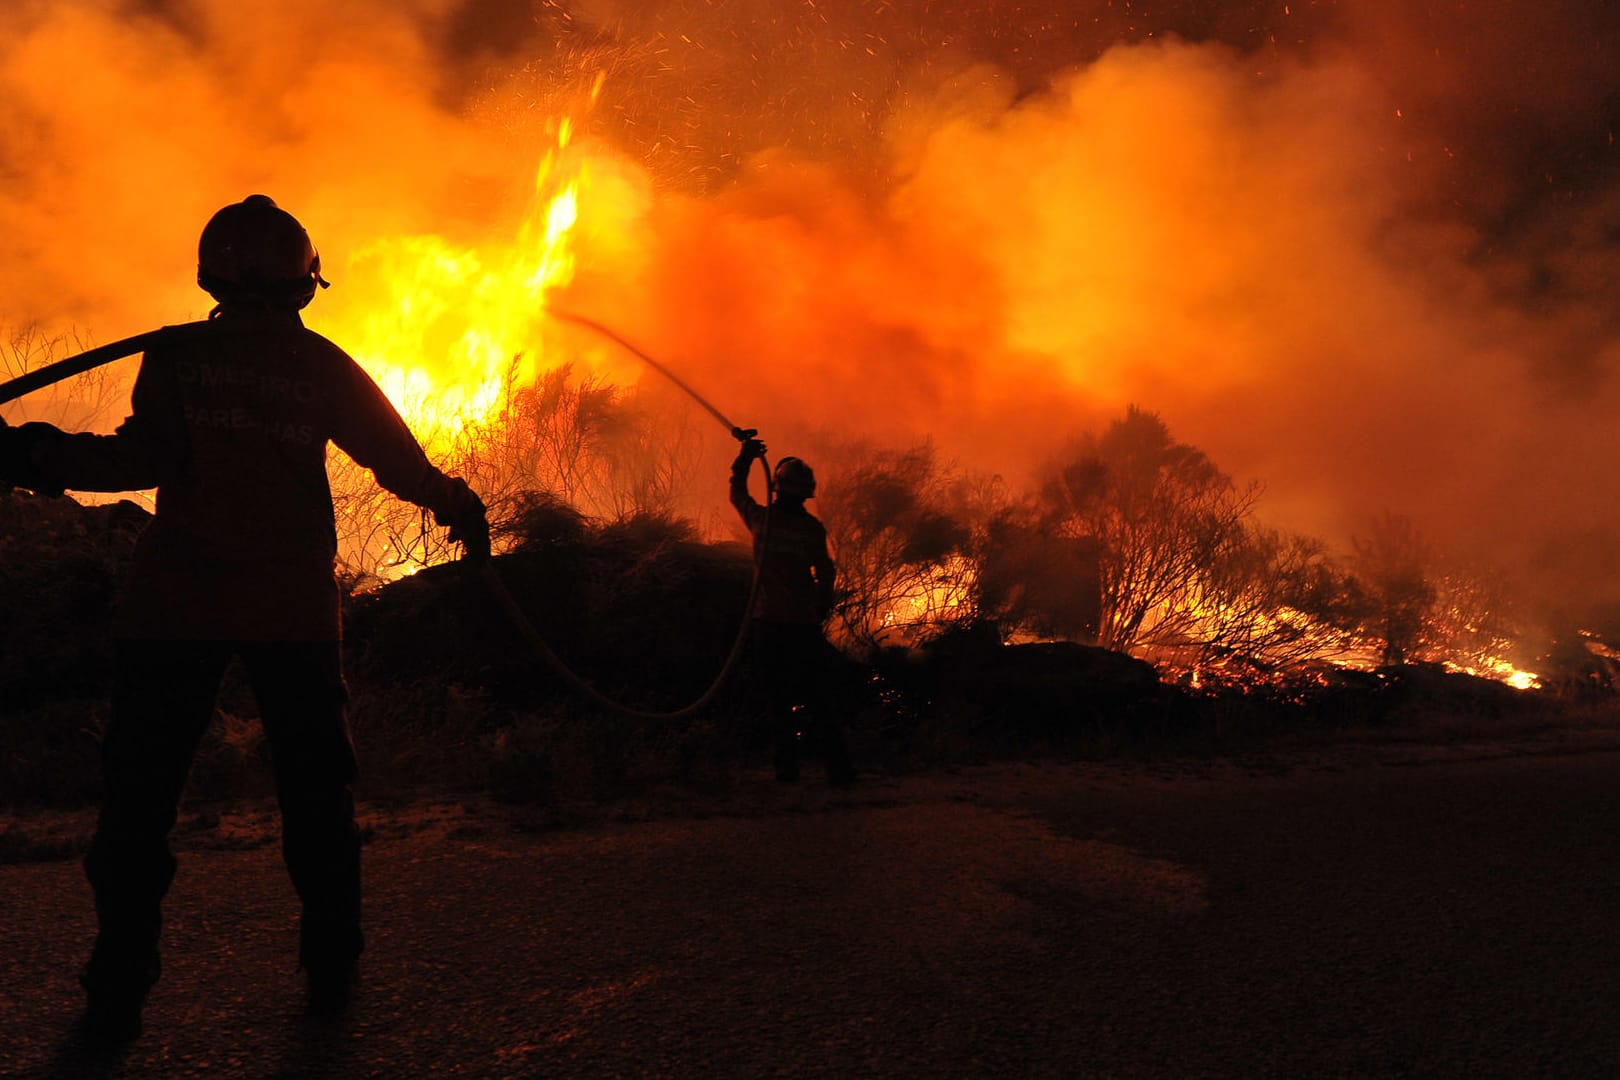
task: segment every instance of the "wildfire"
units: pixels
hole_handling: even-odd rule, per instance
[[[977,572],[971,562],[960,555],[953,555],[902,583],[895,583],[885,603],[880,606],[878,618],[884,633],[893,633],[903,640],[921,627],[947,625],[957,621],[964,611],[971,610]]]
[[[357,247],[339,276],[348,304],[313,312],[333,338],[348,348],[394,403],[431,454],[439,457],[488,433],[512,389],[530,386],[566,358],[547,355],[544,321],[551,296],[574,281],[576,234],[588,172],[579,153],[570,151],[575,125],[565,117],[554,126],[555,141],[541,157],[522,221],[496,241],[473,245],[430,233],[380,237]],[[1284,607],[1271,616],[1246,610],[1247,597],[1220,606],[1195,597],[1192,606],[1151,613],[1161,640],[1148,643],[1166,657],[1194,656],[1188,664],[1197,686],[1208,657],[1228,645],[1226,623],[1249,618],[1242,642],[1251,649],[1268,642],[1296,660],[1311,657],[1346,666],[1373,666],[1375,651],[1367,645],[1364,659],[1334,631],[1313,632],[1308,617]],[[915,639],[974,618],[977,566],[955,554],[919,572],[874,581],[869,609],[860,614],[878,638]],[[393,527],[388,506],[356,504],[366,544],[375,536],[383,546],[362,560],[384,578],[403,575],[447,557],[410,530]],[[1538,676],[1495,658],[1476,659],[1446,664],[1447,668],[1529,689],[1539,685]],[[623,210],[611,177],[604,172],[592,204],[615,214]]]
[[[1520,690],[1540,689],[1540,675],[1516,667],[1507,661],[1500,659],[1487,659],[1474,666],[1467,666],[1449,662],[1444,665],[1447,671],[1499,681]]]
[[[530,384],[542,369],[541,326],[548,294],[572,280],[576,262],[569,238],[578,219],[583,170],[566,156],[574,127],[566,118],[557,126],[556,143],[544,156],[538,168],[529,211],[511,240],[479,248],[458,245],[439,235],[386,236],[360,248],[350,257],[341,281],[352,298],[353,323],[319,327],[344,344],[381,387],[430,451],[440,450],[459,433],[488,419],[499,405],[506,386]]]

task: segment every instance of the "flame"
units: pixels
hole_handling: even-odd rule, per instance
[[[345,345],[394,404],[430,453],[442,452],[457,435],[492,419],[508,387],[527,385],[543,370],[542,323],[549,294],[573,280],[576,262],[571,239],[578,220],[584,169],[565,156],[574,128],[566,117],[557,126],[556,143],[539,164],[528,211],[511,237],[481,246],[467,246],[435,234],[382,237],[360,246],[349,259],[341,282],[351,301],[340,313],[318,323],[318,328]]]
[[[1447,671],[1502,682],[1519,690],[1541,689],[1541,675],[1521,669],[1502,659],[1486,659],[1475,665],[1470,666],[1449,662],[1443,664]]]
[[[895,582],[892,595],[876,612],[881,634],[894,634],[903,641],[958,622],[974,609],[973,601],[978,573],[972,560],[960,555],[952,555],[911,575],[902,582]]]

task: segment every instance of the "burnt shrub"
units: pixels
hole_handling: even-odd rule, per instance
[[[983,623],[945,635],[921,650],[892,650],[875,657],[873,681],[883,705],[884,729],[889,741],[954,757],[967,747],[979,753],[1007,752],[1036,745],[1073,748],[1105,731],[1126,731],[1145,737],[1189,723],[1184,701],[1172,689],[1162,684],[1153,665],[1113,651],[1066,641],[1005,645],[995,624]]]
[[[345,621],[355,729],[366,770],[379,750],[391,782],[410,783],[419,765],[436,771],[440,782],[489,786],[502,799],[527,803],[612,797],[652,770],[714,772],[720,731],[757,693],[747,678],[729,679],[708,715],[683,722],[633,721],[582,699],[568,678],[539,655],[510,617],[496,589],[504,591],[571,675],[627,707],[658,713],[684,707],[704,693],[722,670],[744,625],[752,575],[751,555],[740,545],[699,543],[690,523],[652,513],[605,525],[589,523],[553,500],[537,498],[503,528],[505,552],[492,561],[500,585],[492,586],[479,569],[462,564],[435,567],[351,600]]]
[[[502,586],[561,662],[600,691],[633,707],[659,711],[681,707],[701,694],[721,670],[744,623],[751,579],[750,555],[739,544],[711,545],[695,541],[688,524],[662,517],[644,517],[617,524],[528,537],[492,562]],[[561,676],[534,653],[480,573],[462,563],[435,567],[350,601],[346,619],[351,679],[358,683],[429,682],[475,688],[500,706],[533,707],[572,691]]]
[[[1378,709],[1371,713],[1381,725],[1407,727],[1499,727],[1505,724],[1545,721],[1555,712],[1554,703],[1549,697],[1515,688],[1500,681],[1452,671],[1435,664],[1407,664],[1379,669],[1375,674],[1383,686]]]
[[[0,493],[0,674],[0,715],[21,712],[40,702],[61,698],[64,686],[86,696],[105,693],[111,668],[111,619],[113,599],[136,542],[150,515],[134,503],[126,501],[98,506],[83,506],[69,498]]]
[[[88,507],[69,499],[15,492],[0,494],[0,805],[78,806],[99,797],[99,742],[112,663],[111,613],[118,582],[131,557],[136,540],[149,515],[131,501]]]

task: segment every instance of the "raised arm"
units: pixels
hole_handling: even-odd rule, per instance
[[[731,467],[729,494],[731,504],[735,507],[745,523],[752,530],[764,508],[753,498],[748,489],[748,483],[753,461],[765,457],[766,445],[758,439],[750,438],[743,441],[738,454]]]

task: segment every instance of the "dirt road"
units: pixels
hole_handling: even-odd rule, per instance
[[[1396,765],[1321,760],[1270,771],[1228,766],[1007,766],[943,776],[868,781],[847,795],[747,778],[715,816],[602,823],[556,833],[519,833],[500,815],[452,807],[380,815],[365,857],[369,936],[363,996],[347,1024],[324,1028],[303,1020],[293,962],[293,907],[274,843],[254,845],[250,814],[234,851],[232,821],[190,832],[169,909],[165,976],[149,1006],[146,1035],[106,1074],[135,1077],[420,1076],[1616,1076],[1620,1063],[1620,753],[1594,753]],[[92,1075],[66,1035],[79,1001],[72,977],[90,931],[89,899],[74,862],[0,866],[0,1076]]]

